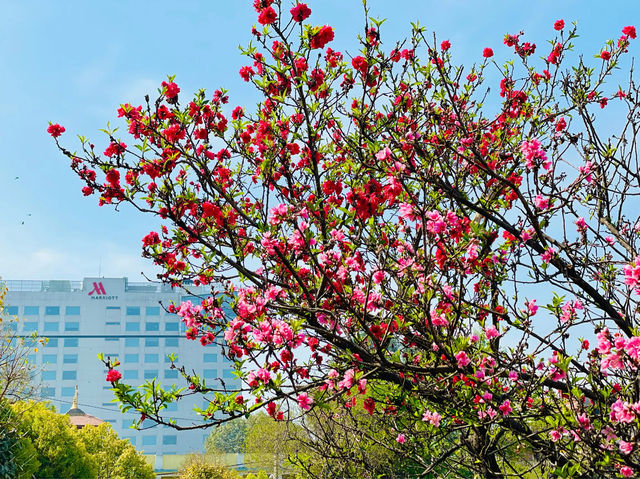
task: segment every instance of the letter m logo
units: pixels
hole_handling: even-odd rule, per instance
[[[90,296],[95,293],[98,295],[106,295],[106,291],[102,283],[103,282],[94,282],[93,285],[93,290],[92,290],[87,294]]]

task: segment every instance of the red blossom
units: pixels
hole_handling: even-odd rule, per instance
[[[66,131],[64,127],[58,124],[50,124],[48,128],[47,127],[47,132],[54,138],[56,138]]]
[[[273,23],[277,20],[277,15],[273,7],[269,6],[260,12],[258,18],[258,22],[262,25],[268,25]]]
[[[107,374],[106,379],[107,382],[115,382],[121,379],[122,376],[120,372],[114,369],[110,369]]]
[[[632,39],[635,39],[636,37],[636,30],[635,26],[626,26],[622,29],[622,33]]]
[[[369,66],[367,61],[364,57],[360,56],[358,56],[352,59],[352,66],[358,71],[363,74],[366,74],[367,70]]]
[[[165,97],[170,100],[176,98],[179,92],[180,92],[180,88],[178,86],[175,82],[171,82],[167,83],[168,82],[163,81],[161,85],[165,91]]]
[[[609,51],[605,50],[604,50],[600,53],[600,57],[605,61],[610,59],[611,58],[611,54]]]
[[[326,24],[318,29],[315,33],[313,33],[310,39],[310,47],[313,49],[321,49],[325,47],[329,42],[333,41],[334,37],[334,29]]]
[[[554,24],[554,28],[556,31],[560,31],[564,28],[565,24],[564,20],[560,19],[561,20],[557,20]]]
[[[486,58],[491,58],[494,54],[493,50],[491,48],[487,47],[488,48],[484,48],[483,53],[483,57]]]
[[[448,40],[444,40],[441,44],[441,50],[443,51],[447,51],[451,46],[450,42]]]
[[[295,22],[302,22],[309,17],[311,13],[311,9],[305,3],[301,3],[290,9],[290,12]]]

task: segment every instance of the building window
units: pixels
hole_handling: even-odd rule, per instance
[[[16,306],[8,306],[4,309],[6,309],[8,315],[15,316],[17,316],[19,313],[19,308]]]
[[[107,342],[113,343],[114,342],[119,342],[119,338],[113,337],[106,337],[105,340]]]
[[[146,309],[146,315],[149,316],[159,316],[160,314],[160,308],[157,306],[147,306]]]
[[[41,390],[41,396],[46,398],[47,397],[53,397],[56,395],[56,391],[55,387],[42,387]]]
[[[125,436],[127,437],[123,437],[123,439],[127,440],[132,444],[130,445],[136,446],[136,437],[132,436]]]
[[[139,347],[139,338],[126,338],[125,341],[125,347]]]
[[[138,306],[127,306],[126,309],[126,315],[129,316],[140,316],[140,307]]]
[[[158,322],[147,322],[145,325],[145,330],[148,331],[159,331],[160,329],[160,323]]]
[[[27,357],[27,362],[32,365],[36,363],[36,354],[29,354]]]
[[[66,370],[68,371],[63,371],[62,378],[64,380],[77,380],[77,371],[73,370]]]
[[[155,446],[156,444],[156,436],[154,435],[144,435],[142,439],[142,445],[145,446]]]
[[[145,355],[145,363],[158,363],[159,361],[159,355],[154,353],[148,353],[146,354]]]
[[[164,373],[164,377],[167,379],[177,379],[178,377],[178,370],[176,369],[165,369]]]
[[[165,323],[165,331],[170,332],[178,332],[179,330],[179,323],[175,321],[173,321]]]
[[[219,377],[218,374],[217,369],[204,369],[203,373],[203,377],[207,379],[214,379]]]
[[[125,354],[125,360],[124,358],[125,363],[138,363],[139,361],[139,356],[140,355],[136,354],[128,353],[130,354]]]
[[[42,371],[42,380],[45,381],[56,380],[56,371]]]
[[[56,364],[57,362],[57,355],[53,354],[45,354],[42,356],[42,360],[43,364]]]
[[[136,322],[127,322],[125,328],[126,331],[129,332],[139,332],[140,330],[140,324]]]
[[[39,306],[25,306],[24,309],[24,315],[39,315]]]
[[[158,374],[158,370],[145,370],[144,373],[144,378],[145,380],[157,378]]]
[[[23,331],[26,332],[36,331],[38,326],[38,323],[36,322],[24,322],[23,325]]]
[[[57,315],[55,316],[60,315],[60,307],[58,306],[45,306],[45,314],[46,316]]]
[[[179,343],[178,338],[166,338],[165,341],[165,346],[168,347],[178,347],[179,345]]]
[[[64,344],[63,342],[64,347],[78,347],[79,345],[79,339],[77,338],[64,338]]]
[[[63,387],[61,393],[63,397],[70,397],[74,396],[75,392],[75,387]]]
[[[47,332],[57,332],[59,329],[59,323],[57,322],[45,322],[44,325],[44,331]]]
[[[48,342],[45,345],[45,347],[58,347],[58,339],[56,338],[49,338]]]
[[[75,332],[79,331],[79,322],[65,322],[65,331],[70,332]]]
[[[63,363],[66,364],[77,364],[78,362],[78,354],[65,354],[63,357]]]
[[[177,443],[177,436],[175,435],[166,435],[164,436],[163,437],[163,445],[176,445]]]
[[[166,411],[171,412],[176,412],[178,409],[178,404],[175,402],[173,402],[166,405]]]
[[[9,331],[17,331],[17,323],[15,322],[11,322],[9,323],[4,325],[4,328]]]
[[[129,380],[138,379],[138,370],[124,370],[124,376],[123,374],[124,379]]]
[[[75,316],[80,315],[80,306],[66,306],[65,311],[65,315],[70,316]]]
[[[217,362],[217,354],[213,353],[205,353],[204,356],[204,362],[211,363]]]
[[[145,347],[155,347],[159,346],[159,338],[155,337],[156,338],[146,338],[145,341]]]
[[[235,370],[231,369],[224,369],[223,372],[223,376],[222,374],[223,379],[238,379],[238,378],[235,373]]]

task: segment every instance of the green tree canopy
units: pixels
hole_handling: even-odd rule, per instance
[[[97,478],[97,462],[88,452],[68,417],[64,415],[56,414],[53,407],[42,403],[28,402],[20,402],[13,405],[13,409],[21,417],[19,429],[31,442],[35,448],[40,466],[35,475],[42,479],[79,478]]]
[[[80,440],[97,465],[97,479],[154,479],[155,475],[153,468],[135,448],[127,440],[119,438],[109,423],[104,423],[97,426],[87,426],[77,432]]]

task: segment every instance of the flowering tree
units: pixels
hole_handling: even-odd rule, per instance
[[[633,26],[624,27],[618,40],[606,42],[592,61],[571,58],[576,32],[557,20],[550,49],[542,52],[520,34],[504,37],[514,59],[499,68],[489,47],[478,53],[479,63],[466,69],[452,63],[450,42],[438,42],[417,25],[405,43],[384,45],[379,21],[366,22],[360,51],[352,56],[335,51],[333,27],[314,25],[308,5],[256,0],[257,22],[240,76],[264,97],[255,112],[230,106],[227,90],[201,91],[185,105],[173,77],[163,83],[158,99],[140,106],[122,105],[117,114],[126,120],[130,137],[126,142],[111,131],[105,153],[83,138],[80,152],[71,152],[58,143],[64,127],[52,123],[48,130],[85,184],[83,194],[98,196],[100,205],[127,203],[162,220],[163,227],[143,237],[143,254],[164,269],[159,279],[175,285],[211,285],[211,294],[200,302],[169,306],[188,325],[187,338],[221,346],[225,356],[234,361],[242,386],[207,382],[182,367],[185,388],[161,389],[154,381],[141,391],[124,384],[113,360],[108,358],[109,377],[122,404],[157,422],[182,428],[208,427],[260,409],[281,420],[337,399],[347,409],[357,404],[373,416],[387,417],[391,449],[416,461],[422,474],[440,470],[491,477],[534,475],[579,476],[630,476],[640,473],[638,435],[640,418],[638,300],[640,281],[638,197],[640,186],[636,139],[638,128],[638,89],[632,78],[625,87],[611,86],[608,81],[637,33]],[[199,425],[177,424],[166,415],[165,404],[191,394],[203,394],[209,401]],[[485,77],[499,72],[499,97],[488,94]],[[616,108],[616,123],[603,123],[598,114]]]

